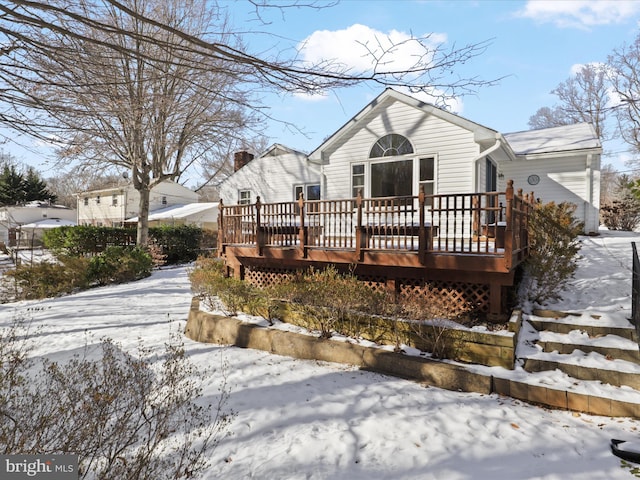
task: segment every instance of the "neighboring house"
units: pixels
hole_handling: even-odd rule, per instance
[[[63,206],[57,205],[52,205],[48,202],[41,201],[37,201],[22,205],[0,207],[0,243],[10,246],[16,246],[21,228],[26,225],[44,221],[52,221],[61,222],[65,224],[75,224],[77,215],[76,210]]]
[[[79,225],[110,226],[123,226],[127,219],[137,216],[139,212],[140,193],[129,183],[125,185],[105,189],[83,192],[77,195],[78,200],[78,217],[77,221]],[[197,193],[172,181],[164,181],[157,185],[151,190],[149,210],[152,211],[172,206],[193,203],[197,203],[199,197]]]
[[[149,213],[149,226],[152,227],[163,225],[192,225],[200,227],[205,230],[217,231],[218,203],[205,202],[201,203],[193,203],[185,205],[177,205],[152,211]],[[125,223],[130,224],[137,224],[138,216],[126,220]]]
[[[319,165],[312,164],[306,154],[288,148],[279,144],[275,144],[255,160],[252,155],[246,152],[237,152],[234,159],[234,173],[227,178],[220,186],[220,197],[226,205],[254,203],[259,195],[261,202],[275,203],[296,200],[302,192],[307,200],[316,200],[320,198],[321,171]]]
[[[589,123],[532,131],[504,134],[391,89],[387,89],[308,156],[277,144],[258,158],[248,162],[236,162],[237,171],[220,185],[221,197],[225,205],[254,203],[258,195],[263,203],[290,201],[303,191],[306,198],[337,199],[355,197],[359,190],[365,198],[410,195],[417,195],[421,188],[428,194],[441,194],[504,191],[508,180],[513,180],[515,188],[530,192],[544,202],[568,201],[577,205],[576,217],[585,224],[585,234],[597,234],[599,225],[600,160],[603,148]]]

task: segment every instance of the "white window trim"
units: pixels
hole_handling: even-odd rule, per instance
[[[387,157],[379,157],[358,161],[354,161],[349,164],[349,181],[350,187],[349,191],[352,193],[355,187],[353,184],[353,167],[359,165],[364,165],[364,186],[362,194],[364,198],[371,198],[371,164],[386,163],[407,160],[412,160],[413,176],[412,195],[416,197],[419,193],[421,183],[419,179],[420,167],[420,159],[433,158],[434,178],[433,182],[434,188],[434,195],[438,194],[438,155],[434,153],[420,154],[415,153],[406,155]]]

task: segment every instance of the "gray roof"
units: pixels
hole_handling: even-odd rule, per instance
[[[591,124],[587,123],[578,123],[578,124],[526,131],[504,134],[504,137],[507,141],[516,155],[536,154],[554,152],[566,152],[576,150],[592,149],[601,148],[601,144]]]

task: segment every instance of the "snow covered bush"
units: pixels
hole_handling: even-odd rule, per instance
[[[228,430],[233,414],[224,411],[227,398],[226,377],[223,371],[219,394],[212,405],[200,401],[204,376],[186,356],[182,343],[175,335],[162,353],[157,354],[141,346],[135,356],[128,353],[110,339],[103,339],[97,344],[88,346],[66,362],[47,360],[37,361],[29,356],[30,351],[22,324],[16,321],[13,325],[0,331],[0,451],[5,454],[75,454],[79,456],[80,479],[146,479],[151,480],[195,478],[206,468],[212,452]]]
[[[540,305],[549,300],[562,298],[560,293],[567,281],[572,278],[577,266],[578,254],[580,247],[579,236],[583,231],[583,224],[576,220],[574,213],[576,208],[575,204],[564,202],[558,204],[552,202],[544,204],[537,204],[531,216],[528,231],[529,235],[530,255],[524,264],[524,273],[520,288],[520,296],[521,302],[530,302]]]

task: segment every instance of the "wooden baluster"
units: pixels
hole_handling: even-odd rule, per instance
[[[257,196],[255,207],[256,212],[255,216],[256,240],[256,244],[257,254],[262,257],[263,254],[263,250],[265,243],[265,235],[261,226],[261,203],[260,196]]]
[[[430,234],[428,239],[427,234],[425,226],[425,196],[424,187],[425,186],[421,185],[418,197],[419,207],[419,240],[418,238],[419,243],[418,248],[419,256],[419,260],[422,265],[426,264],[425,263],[426,255],[427,251],[430,247]]]
[[[225,238],[226,234],[225,231],[224,210],[224,206],[223,201],[224,200],[220,199],[218,205],[218,218],[217,220],[218,224],[217,247],[217,256],[221,256],[224,252],[223,250],[225,242]]]
[[[307,237],[306,233],[304,211],[305,213],[305,207],[304,194],[300,193],[298,200],[299,214],[299,250],[302,257],[305,258],[307,257]]]
[[[513,180],[509,179],[507,183],[506,196],[506,215],[505,241],[504,249],[505,269],[510,270],[512,266],[513,239],[514,235],[513,226],[513,209],[514,193]]]
[[[358,190],[356,201],[357,214],[356,219],[356,258],[358,262],[362,262],[364,259],[364,253],[363,249],[366,248],[365,242],[366,240],[366,236],[364,232],[364,228],[362,224],[363,220],[362,215],[362,206],[363,202],[362,195],[362,191]]]

